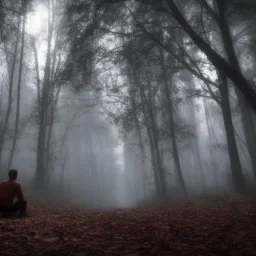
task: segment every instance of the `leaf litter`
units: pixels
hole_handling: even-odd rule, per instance
[[[164,255],[256,255],[256,205],[252,203],[240,204],[235,208],[229,205],[225,205],[221,207],[210,207],[206,200],[194,202],[177,202],[164,205],[160,207],[148,208],[104,210],[89,210],[49,205],[40,203],[29,205],[28,213],[30,217],[23,219],[12,219],[0,218],[0,256],[35,255],[43,256],[60,255],[111,255],[115,256]]]

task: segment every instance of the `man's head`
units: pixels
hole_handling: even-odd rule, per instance
[[[8,174],[10,180],[15,181],[17,179],[18,171],[14,169],[11,169]]]

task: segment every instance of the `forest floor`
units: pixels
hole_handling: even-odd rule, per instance
[[[35,255],[62,255],[114,255],[118,256],[153,255],[212,255],[256,255],[256,205],[252,203],[226,204],[211,202],[202,199],[188,202],[183,201],[175,202],[160,207],[150,208],[104,210],[86,210],[63,207],[59,207],[43,204],[35,204],[29,205],[28,213],[29,217],[22,219],[12,219],[0,218],[0,256]]]

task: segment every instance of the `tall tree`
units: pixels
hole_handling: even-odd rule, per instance
[[[39,126],[37,144],[37,154],[36,169],[35,186],[40,189],[43,189],[50,176],[49,173],[51,149],[52,133],[55,118],[56,108],[61,90],[60,75],[62,66],[62,62],[65,56],[63,56],[61,52],[64,45],[62,41],[60,30],[61,30],[60,22],[61,18],[57,16],[57,12],[63,8],[64,1],[47,0],[48,15],[47,28],[47,48],[46,59],[44,67],[44,72],[43,79],[40,79],[39,75],[39,71],[37,51],[34,42],[32,42],[34,51],[35,63],[36,80],[38,100],[38,112]],[[54,47],[52,46],[54,41]]]
[[[21,89],[22,78],[23,64],[23,59],[24,55],[25,33],[26,20],[28,1],[26,0],[23,3],[23,16],[22,29],[20,53],[20,58],[18,80],[17,92],[16,113],[15,125],[14,136],[10,154],[8,162],[8,168],[9,170],[12,163],[15,150],[18,137],[19,133],[20,113],[20,109]]]
[[[14,78],[15,78],[15,74],[19,47],[20,39],[21,12],[18,12],[18,14],[11,18],[14,18],[14,23],[11,27],[12,29],[15,33],[13,34],[9,32],[7,28],[2,30],[1,31],[1,41],[3,41],[5,49],[6,60],[7,66],[7,72],[9,76],[8,79],[9,80],[8,87],[8,102],[6,111],[3,123],[1,126],[0,141],[0,166],[2,166],[2,155],[5,139],[6,134],[9,124],[9,122],[12,110],[13,100],[12,100],[15,81]],[[11,50],[7,49],[9,44],[11,45]],[[17,15],[17,22],[15,22],[15,19]]]

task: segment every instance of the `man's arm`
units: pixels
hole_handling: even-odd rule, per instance
[[[22,190],[21,185],[17,184],[17,193],[18,201],[20,202],[24,201],[23,191]]]

